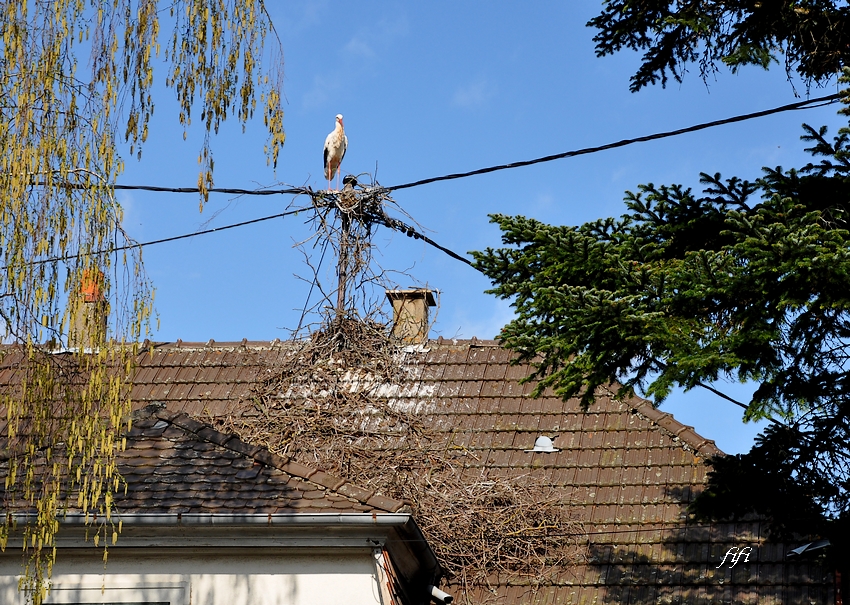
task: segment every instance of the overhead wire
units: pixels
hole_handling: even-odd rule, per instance
[[[473,263],[468,259],[448,248],[444,247],[406,223],[397,219],[386,217],[374,216],[371,218],[392,230],[398,231],[411,238],[420,240],[443,252],[453,258],[474,267]]]
[[[585,148],[542,157],[530,160],[522,161],[479,169],[467,172],[440,176],[384,188],[388,191],[396,191],[436,182],[457,179],[509,169],[521,167],[608,150],[633,144],[666,138],[722,125],[744,121],[777,113],[814,107],[820,107],[834,103],[840,99],[840,94],[836,93],[817,98],[723,119],[699,124],[675,130],[623,140],[600,146]],[[470,260],[438,244],[426,236],[409,229],[414,232],[407,235],[422,240],[450,256],[478,270]]]
[[[532,159],[482,168],[466,172],[449,174],[388,187],[376,186],[385,191],[397,191],[437,182],[457,179],[504,170],[528,166],[566,158],[595,153],[638,143],[667,138],[731,123],[736,123],[782,112],[825,106],[838,101],[842,95],[837,93],[773,108],[703,123],[679,129],[617,141],[603,145],[578,149]],[[146,242],[129,244],[92,252],[93,256],[180,240],[235,228],[296,214],[304,208],[232,224]],[[278,189],[208,188],[207,192],[236,195],[259,196],[290,194],[307,194],[312,196],[316,193],[309,187],[291,187]],[[201,193],[198,187],[170,187],[146,185],[128,185],[116,184],[111,186],[113,190],[130,190],[175,193]],[[451,257],[473,267],[473,263],[465,257],[443,246],[409,226],[399,221],[405,234],[416,239],[420,239]],[[34,261],[32,265],[78,258],[82,254],[77,254]],[[66,183],[61,186],[75,189],[92,187],[81,183]],[[392,229],[395,225],[385,224]]]
[[[840,100],[840,93],[833,94],[784,105],[773,108],[702,123],[674,130],[626,139],[598,146],[583,148],[537,158],[482,168],[466,172],[443,175],[387,187],[379,187],[387,191],[401,190],[441,181],[452,180],[509,169],[528,166],[576,156],[586,155],[639,143],[662,139],[723,125],[745,121],[787,111],[816,108],[830,105]],[[252,196],[259,196],[285,194],[313,194],[313,190],[308,187],[292,187],[281,189],[266,189],[210,188],[206,190],[210,193],[217,193]],[[116,185],[112,186],[116,190],[133,190],[175,193],[200,193],[199,187],[171,187],[140,185]],[[67,183],[62,185],[71,188],[86,188],[91,186],[85,184]]]
[[[83,256],[96,256],[107,254],[164,243],[170,242],[222,231],[292,215],[305,211],[305,208],[300,208],[269,216],[249,220],[227,225],[179,235],[159,239],[146,242],[135,242],[121,246],[117,246],[87,253],[80,253],[31,261],[29,264],[34,265],[77,259]]]
[[[466,172],[433,177],[399,185],[385,187],[389,191],[395,191],[437,182],[457,179],[509,169],[527,166],[576,156],[585,155],[638,143],[666,138],[727,124],[735,123],[782,112],[823,106],[831,104],[839,100],[841,95],[836,93],[825,96],[785,105],[774,108],[703,123],[675,130],[622,140],[604,145],[574,150],[533,159],[483,168]]]
[[[117,246],[87,253],[87,255],[95,256],[166,243],[227,230],[297,214],[306,211],[308,208],[299,208],[272,215],[189,233],[143,242],[135,242],[121,246]],[[384,221],[380,221],[391,229],[395,229],[414,239],[419,239],[441,251],[453,258],[473,267],[472,262],[461,255],[439,244],[432,239],[406,224],[394,219],[391,224]],[[29,265],[36,265],[77,259],[85,255],[82,253],[74,254],[31,261]]]
[[[210,193],[217,193],[239,195],[266,196],[270,195],[293,194],[297,195],[304,194],[312,194],[311,188],[295,187],[280,189],[260,189],[220,188],[213,187],[205,190]],[[154,192],[181,193],[192,193],[196,194],[200,193],[199,187],[171,187],[140,185],[121,185],[117,184],[112,187],[116,190],[134,190]],[[80,184],[68,184],[72,188],[82,188],[86,185]]]

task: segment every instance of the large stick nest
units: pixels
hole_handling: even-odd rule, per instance
[[[450,431],[433,429],[434,419],[427,410],[430,403],[394,397],[412,371],[415,360],[388,336],[385,325],[345,317],[336,319],[299,346],[255,388],[253,409],[242,417],[213,420],[248,441],[344,477],[360,485],[408,503],[451,581],[467,587],[509,582],[538,586],[553,582],[570,565],[584,560],[586,539],[582,527],[569,514],[568,495],[551,488],[537,472],[520,475],[471,468],[471,453],[450,447]]]

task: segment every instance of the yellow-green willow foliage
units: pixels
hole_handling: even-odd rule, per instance
[[[202,201],[212,182],[213,163],[209,137],[229,114],[245,124],[259,101],[269,136],[266,151],[273,165],[284,140],[277,69],[262,70],[263,62],[275,64],[279,55],[265,56],[264,41],[274,30],[259,0],[107,0],[0,0],[1,49],[0,56],[0,322],[6,362],[15,364],[17,383],[0,394],[0,410],[8,422],[6,451],[0,452],[0,470],[5,476],[5,514],[0,530],[0,546],[5,548],[22,535],[25,566],[22,587],[37,605],[43,600],[56,553],[57,520],[67,507],[85,512],[94,522],[90,535],[102,546],[116,538],[110,515],[114,496],[124,490],[114,465],[130,423],[129,378],[136,344],[146,333],[153,295],[141,269],[141,251],[102,253],[128,241],[120,226],[121,210],[110,189],[123,168],[122,152],[136,155],[147,138],[153,103],[154,70],[176,92],[180,103],[179,122],[187,129],[193,111],[199,111],[206,137],[199,155]],[[161,42],[160,27],[172,30]]]

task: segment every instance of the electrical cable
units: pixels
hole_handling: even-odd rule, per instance
[[[462,178],[562,159],[595,153],[628,145],[671,137],[723,125],[745,121],[787,111],[816,108],[833,104],[841,98],[840,92],[833,94],[759,111],[699,124],[675,130],[622,140],[604,145],[579,149],[533,159],[483,168],[467,172],[444,175],[393,186],[381,188],[387,191],[395,191],[432,183]],[[294,188],[253,190],[234,188],[208,188],[207,192],[241,195],[251,195],[306,194],[311,195],[315,192],[310,188],[296,187]],[[168,187],[141,185],[116,185],[112,186],[116,190],[133,190],[175,193],[201,193],[197,187]],[[91,188],[90,184],[66,183],[61,186],[73,189]]]
[[[419,239],[441,251],[451,257],[477,269],[470,260],[455,252],[439,244],[427,236],[419,232],[411,226],[399,220],[383,216],[372,216],[373,220],[382,224],[388,228],[402,233],[405,235],[414,239]]]
[[[94,256],[113,253],[136,248],[140,248],[163,243],[170,242],[222,231],[292,215],[305,211],[307,209],[301,208],[273,215],[200,231],[145,242],[129,244],[91,252],[86,254],[80,253],[32,261],[28,264],[35,265],[75,259],[85,255],[89,255]],[[4,270],[9,267],[3,267]]]
[[[449,256],[466,264],[480,271],[470,260],[456,253],[451,250],[440,245],[433,240],[422,234],[419,234],[411,236],[417,239],[421,239],[426,243],[440,250]]]
[[[136,248],[141,248],[153,245],[175,241],[222,231],[292,215],[305,211],[306,207],[277,214],[223,226],[185,234],[163,238],[146,242],[139,242],[91,252],[89,255],[97,255],[108,254]],[[472,261],[453,251],[439,244],[432,239],[400,221],[393,219],[392,223],[381,221],[386,227],[397,230],[414,239],[419,239],[441,251],[453,258],[475,268]],[[36,265],[71,260],[81,257],[82,253],[53,257],[47,259],[35,260],[27,264]]]
[[[213,187],[206,190],[210,193],[218,193],[240,195],[253,195],[258,196],[288,194],[309,194],[313,193],[311,189],[305,188],[267,189],[252,190],[235,188],[217,188]],[[135,190],[155,192],[182,193],[192,193],[197,194],[201,191],[196,187],[169,187],[138,185],[121,185],[117,184],[112,187],[116,190]],[[79,184],[67,184],[72,188],[83,188],[87,185]]]
[[[527,166],[581,155],[585,155],[638,143],[661,139],[722,125],[744,121],[786,111],[820,107],[834,103],[842,96],[838,93],[751,113],[699,124],[671,131],[618,141],[604,145],[575,150],[528,160],[493,166],[462,173],[457,173],[424,179],[404,184],[380,188],[386,191],[395,191],[437,182],[457,179],[509,169]],[[93,252],[93,256],[164,243],[235,228],[286,216],[302,211],[296,210],[224,226],[147,242],[131,244]],[[296,188],[252,190],[234,188],[209,188],[207,192],[244,195],[314,194],[312,188]],[[415,239],[420,239],[455,259],[474,267],[470,260],[439,244],[430,238],[399,222],[404,228],[400,231]],[[124,185],[116,184],[111,187],[116,190],[133,190],[176,193],[199,193],[199,189],[191,187],[168,187],[141,185]],[[79,254],[34,261],[32,265],[78,258]],[[76,189],[90,187],[84,184],[67,183],[62,186]],[[385,223],[391,229],[397,226]]]
[[[638,143],[665,138],[727,124],[739,122],[791,110],[808,109],[807,105],[813,105],[819,103],[818,107],[836,102],[842,95],[834,94],[756,112],[704,123],[671,131],[618,141],[604,145],[560,153],[530,160],[516,162],[469,171],[424,179],[408,183],[384,188],[388,191],[395,191],[432,183],[456,179],[542,163],[570,157],[585,155]]]

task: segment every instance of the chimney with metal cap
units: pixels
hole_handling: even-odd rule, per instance
[[[393,308],[393,324],[392,335],[403,342],[414,344],[425,342],[428,338],[429,324],[429,308],[437,305],[431,289],[408,289],[406,290],[390,290],[386,291],[387,298],[391,301]]]

